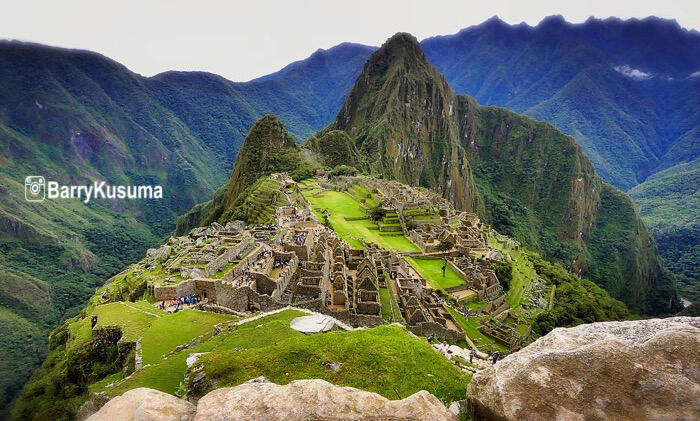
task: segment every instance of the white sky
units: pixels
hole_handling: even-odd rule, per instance
[[[569,22],[580,23],[590,16],[603,17],[616,16],[622,18],[656,16],[675,19],[685,28],[700,30],[700,3],[696,0],[594,0],[574,1],[480,0],[476,1],[352,0],[249,1],[245,2],[203,0],[173,1],[125,0],[111,1],[89,0],[0,0],[0,38],[32,41],[56,46],[87,49],[98,52],[118,61],[136,72],[149,76],[167,70],[201,70],[216,73],[235,81],[243,81],[276,71],[293,61],[305,58],[318,48],[328,48],[346,41],[376,46],[398,31],[410,32],[420,40],[433,35],[454,33],[465,27],[480,23],[495,14],[510,24],[524,22],[534,26],[545,16],[561,13]]]

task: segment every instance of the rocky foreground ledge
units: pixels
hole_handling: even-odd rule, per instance
[[[475,375],[468,388],[468,397],[477,419],[508,420],[700,420],[700,318],[677,317],[673,318],[622,322],[595,323],[566,329],[558,328],[523,349]]]
[[[298,380],[283,386],[257,379],[231,388],[220,388],[209,393],[200,399],[196,406],[186,401],[165,393],[145,388],[133,389],[109,401],[97,412],[88,418],[89,421],[131,420],[136,421],[156,420],[171,421],[232,421],[257,420],[283,421],[311,420],[321,421],[330,420],[381,421],[434,420],[457,420],[435,396],[425,391],[418,392],[402,400],[392,401],[377,394],[349,387],[336,386],[322,380]]]
[[[475,420],[691,420],[700,419],[700,318],[676,317],[677,318],[587,324],[572,328],[558,328],[516,353],[477,373],[468,387],[468,410]],[[379,395],[349,387],[335,386],[323,380],[298,380],[282,387],[259,378],[235,387],[217,389],[202,397],[196,405],[161,392],[145,388],[131,390],[105,404],[90,420],[234,420],[363,420],[397,421],[402,420],[453,420],[457,419],[436,397],[425,391],[418,392],[403,400],[391,401]]]

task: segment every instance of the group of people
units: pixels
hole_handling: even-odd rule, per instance
[[[240,275],[233,280],[233,282],[234,286],[238,287],[242,286],[249,285],[253,278],[252,276],[247,269],[244,269]]]
[[[290,262],[287,260],[275,259],[273,266],[274,269],[283,267],[284,266]]]
[[[166,311],[170,313],[178,312],[181,308],[181,306],[193,306],[202,301],[200,294],[189,294],[191,295],[186,295],[176,298],[175,300],[163,301],[159,304],[159,309]]]
[[[303,231],[299,232],[296,232],[293,237],[293,241],[298,245],[303,245],[306,240],[307,236],[307,232]]]

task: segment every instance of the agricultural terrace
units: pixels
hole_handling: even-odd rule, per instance
[[[525,253],[520,250],[513,249],[504,244],[494,237],[490,235],[489,240],[489,245],[494,248],[499,250],[505,254],[510,255],[513,260],[513,265],[512,278],[507,295],[507,299],[510,305],[511,309],[516,310],[520,308],[523,302],[525,291],[530,284],[537,276],[535,269]]]
[[[467,337],[471,340],[478,349],[483,352],[490,353],[497,351],[501,353],[505,353],[509,350],[507,347],[479,331],[478,329],[481,324],[481,320],[483,316],[473,317],[466,317],[449,306],[446,307],[448,311],[462,328],[466,333]]]
[[[327,210],[330,214],[328,219],[334,231],[352,247],[358,249],[363,249],[362,244],[359,239],[376,244],[383,248],[400,252],[420,252],[419,248],[411,242],[400,232],[379,232],[379,225],[370,220],[361,203],[347,193],[322,189],[314,180],[299,183],[304,196],[310,203],[314,213],[320,221],[324,221],[323,212]]]

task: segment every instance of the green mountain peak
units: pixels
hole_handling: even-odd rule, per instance
[[[372,172],[413,185],[420,185],[438,190],[460,209],[471,210],[475,208],[474,188],[466,154],[459,141],[459,127],[455,118],[456,97],[443,78],[427,60],[415,38],[409,34],[399,33],[391,38],[369,58],[330,129],[343,130],[356,139],[357,147],[366,155]]]

